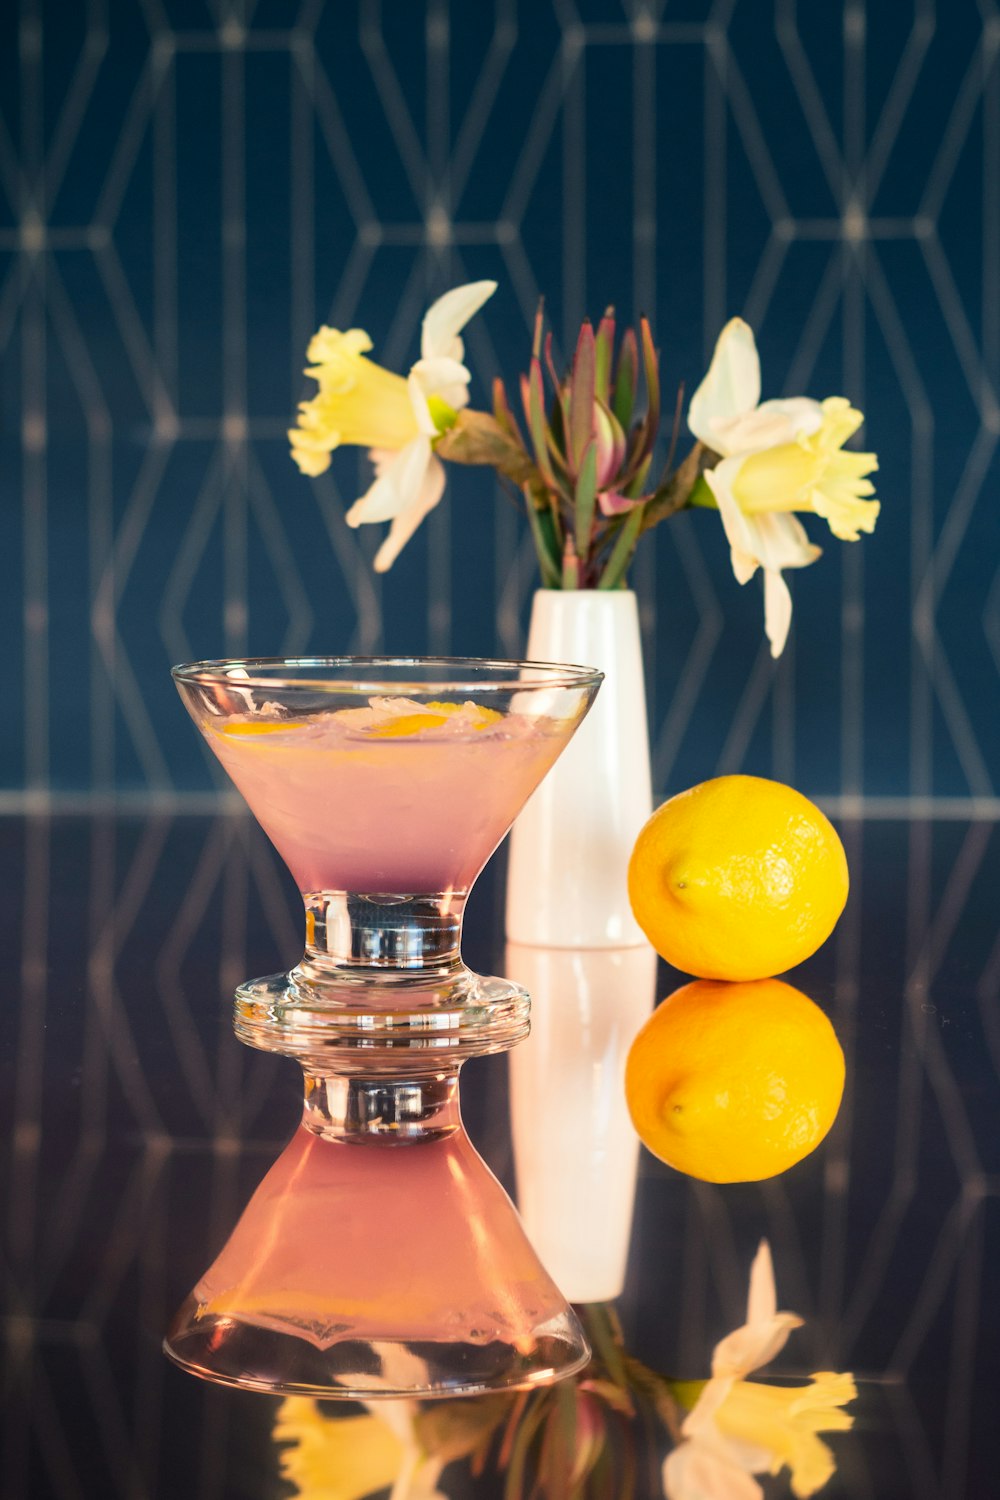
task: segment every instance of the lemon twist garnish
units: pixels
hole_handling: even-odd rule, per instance
[[[383,724],[371,728],[370,733],[378,737],[403,737],[442,727],[450,719],[461,716],[468,727],[476,731],[481,731],[503,717],[500,712],[469,701],[459,704],[430,700],[425,706],[425,711],[398,716]]]
[[[303,727],[305,721],[279,720],[267,720],[239,721],[229,720],[221,726],[221,732],[230,735],[248,736],[253,735],[262,735],[283,732]],[[212,725],[213,730],[217,726]]]

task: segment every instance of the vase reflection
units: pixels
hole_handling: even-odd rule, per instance
[[[506,951],[506,973],[524,984],[532,996],[531,1034],[510,1056],[510,1104],[519,1207],[526,1230],[541,1259],[569,1300],[575,1303],[609,1302],[621,1294],[624,1286],[635,1193],[639,1145],[625,1102],[624,1077],[628,1047],[654,1007],[657,956],[650,946],[592,950],[558,949],[509,944]]]

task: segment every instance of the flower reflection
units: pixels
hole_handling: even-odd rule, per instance
[[[428,1403],[394,1401],[374,1403],[367,1414],[331,1419],[314,1399],[290,1398],[282,1403],[273,1435],[282,1444],[281,1473],[301,1500],[353,1500],[391,1486],[391,1500],[442,1500],[442,1475],[449,1465],[462,1463],[473,1478],[491,1472],[503,1477],[504,1500],[625,1500],[662,1490],[666,1500],[762,1500],[763,1491],[755,1475],[788,1469],[791,1492],[801,1500],[818,1492],[834,1473],[836,1458],[818,1434],[849,1429],[854,1419],[843,1409],[857,1394],[851,1374],[820,1372],[794,1388],[748,1381],[745,1377],[774,1358],[803,1319],[778,1309],[770,1250],[763,1240],[752,1265],[746,1322],[715,1346],[709,1380],[681,1383],[650,1369],[627,1352],[617,1314],[612,1304],[592,1304],[579,1309],[593,1347],[593,1360],[580,1375],[544,1389]],[[664,1437],[673,1445],[660,1469]]]
[[[392,1500],[436,1500],[443,1459],[424,1453],[416,1440],[414,1427],[415,1403],[404,1401],[382,1402],[369,1413],[329,1420],[322,1415],[320,1403],[310,1398],[290,1397],[281,1402],[274,1430],[275,1441],[285,1445],[280,1456],[281,1477],[290,1483],[300,1500],[352,1500],[392,1486]]]
[[[681,1428],[682,1442],[667,1456],[662,1473],[666,1500],[762,1500],[763,1491],[752,1475],[789,1468],[793,1493],[800,1498],[813,1495],[831,1476],[836,1465],[831,1450],[816,1436],[819,1431],[848,1429],[853,1421],[841,1408],[857,1394],[852,1376],[822,1372],[811,1377],[811,1384],[803,1387],[775,1387],[746,1382],[744,1377],[773,1359],[802,1320],[794,1313],[778,1312],[772,1260],[768,1243],[763,1240],[752,1265],[746,1323],[722,1340],[713,1353],[711,1379],[700,1386],[674,1386],[675,1393],[683,1403],[690,1392],[697,1396]]]

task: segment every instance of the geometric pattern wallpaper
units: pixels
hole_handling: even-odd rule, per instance
[[[792,578],[796,613],[789,650],[775,665],[764,647],[759,585],[735,586],[717,516],[702,512],[662,526],[633,570],[643,614],[656,785],[663,792],[739,767],[794,782],[836,810],[882,814],[905,808],[990,818],[998,811],[1000,315],[1000,12],[993,0],[796,6],[795,0],[496,0],[472,5],[336,0],[19,0],[0,14],[0,581],[5,602],[6,682],[18,729],[0,739],[0,808],[98,807],[116,794],[152,807],[202,806],[219,787],[174,696],[166,670],[175,660],[243,653],[386,651],[518,654],[534,571],[523,522],[483,472],[453,473],[446,498],[386,578],[370,571],[377,536],[346,529],[342,513],[367,482],[365,458],[347,451],[314,483],[293,469],[283,434],[303,393],[304,345],[318,322],[366,327],[384,364],[407,367],[428,300],[458,280],[494,276],[500,291],[467,333],[474,403],[484,405],[492,376],[522,369],[541,293],[563,350],[580,319],[614,301],[623,317],[650,316],[669,384],[698,381],[724,319],[739,312],[757,329],[767,394],[846,394],[867,413],[862,442],[881,456],[877,533],[852,547],[829,541],[820,563]]]

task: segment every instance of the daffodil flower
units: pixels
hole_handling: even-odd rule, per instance
[[[273,1431],[274,1439],[284,1445],[280,1459],[281,1477],[292,1485],[297,1500],[355,1500],[392,1485],[391,1500],[445,1500],[436,1487],[444,1463],[423,1453],[414,1436],[415,1403],[404,1401],[381,1402],[377,1411],[330,1420],[322,1415],[319,1404],[311,1398],[291,1397],[282,1401]]]
[[[343,332],[323,326],[309,344],[307,374],[318,382],[318,395],[300,405],[297,427],[288,431],[293,457],[303,474],[316,476],[328,468],[332,451],[342,444],[367,446],[377,474],[373,485],[346,513],[350,526],[388,521],[393,524],[373,563],[377,572],[387,571],[426,515],[438,504],[445,486],[444,467],[433,451],[434,441],[453,423],[457,412],[468,404],[469,373],[459,332],[495,291],[496,282],[483,281],[454,288],[432,304],[422,323],[421,355],[405,379],[365,357],[372,348],[370,337],[360,328]]]
[[[819,1490],[834,1472],[834,1456],[817,1435],[821,1431],[849,1429],[853,1419],[841,1409],[857,1394],[851,1375],[817,1372],[807,1386],[781,1387],[745,1381],[745,1376],[769,1362],[782,1349],[791,1331],[803,1323],[795,1313],[778,1312],[771,1255],[767,1242],[763,1240],[752,1265],[746,1323],[720,1342],[713,1351],[712,1378],[704,1383],[681,1429],[682,1441],[667,1457],[662,1473],[666,1500],[763,1500],[763,1490],[753,1475],[790,1469],[792,1492],[802,1500]]]
[[[792,600],[781,570],[809,565],[821,554],[792,512],[812,512],[826,520],[833,534],[843,540],[857,540],[862,532],[873,532],[880,508],[867,475],[877,469],[876,455],[842,449],[864,418],[841,396],[819,402],[806,398],[762,401],[760,364],[752,330],[741,319],[732,319],[720,333],[707,375],[693,397],[687,418],[692,433],[721,460],[703,474],[723,521],[736,580],[745,584],[761,566],[765,580],[765,628],[774,658],[783,651],[791,620]]]

